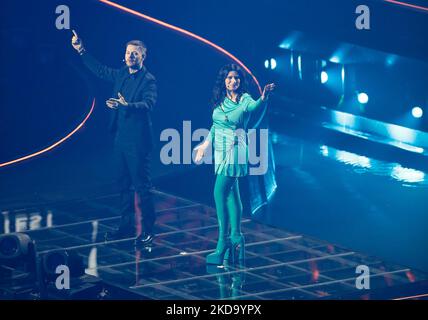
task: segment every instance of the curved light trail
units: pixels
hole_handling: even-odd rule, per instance
[[[115,8],[146,20],[157,24],[172,30],[179,32],[204,43],[212,47],[227,56],[233,60],[243,68],[252,78],[256,84],[261,95],[262,94],[262,90],[259,83],[257,79],[247,67],[235,56],[223,48],[208,40],[191,32],[181,28],[162,21],[136,11],[121,5],[108,0],[98,0],[101,2]]]
[[[85,123],[88,120],[92,113],[95,106],[95,99],[94,97],[90,111],[88,113],[82,122],[72,131],[64,137],[58,141],[48,147],[41,150],[33,153],[26,156],[21,157],[14,160],[8,161],[9,162],[0,163],[0,167],[3,167],[16,163],[29,159],[44,153],[51,150],[59,145],[68,139],[80,129]]]

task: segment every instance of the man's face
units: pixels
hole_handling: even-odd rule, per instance
[[[145,58],[145,51],[142,47],[133,45],[128,45],[126,48],[125,56],[125,60],[126,64],[129,68],[135,69],[139,69],[142,65]]]

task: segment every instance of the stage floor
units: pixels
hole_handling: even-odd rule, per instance
[[[105,242],[104,233],[112,230],[120,219],[116,214],[118,195],[107,195],[94,198],[42,204],[32,207],[10,209],[2,208],[2,233],[25,232],[35,240],[39,257],[60,250],[74,251],[82,256],[85,262],[87,274],[100,278],[103,282],[121,289],[121,299],[201,299],[205,300],[220,299],[267,299],[271,300],[288,299],[398,299],[413,296],[425,297],[428,292],[427,274],[402,266],[389,264],[375,257],[362,254],[327,242],[266,225],[244,217],[242,226],[246,239],[246,264],[223,266],[206,266],[204,257],[215,248],[217,236],[217,223],[214,209],[205,205],[154,190],[157,212],[157,233],[152,250],[135,249],[133,239]],[[368,266],[370,271],[370,289],[356,289],[356,267],[360,265]]]

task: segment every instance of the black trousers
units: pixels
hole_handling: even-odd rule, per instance
[[[138,235],[140,232],[147,233],[153,233],[154,225],[156,218],[151,190],[152,186],[150,170],[151,151],[134,142],[115,141],[115,153],[116,163],[118,170],[118,183],[120,191],[120,209],[121,219],[119,228],[130,232],[134,232]]]

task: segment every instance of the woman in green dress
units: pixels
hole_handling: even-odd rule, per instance
[[[247,126],[251,113],[261,107],[266,103],[269,94],[274,88],[275,84],[269,84],[265,86],[261,97],[255,101],[247,92],[244,72],[237,64],[229,64],[220,69],[213,92],[212,104],[214,108],[212,117],[213,123],[209,134],[203,143],[194,148],[196,152],[195,161],[199,162],[204,156],[207,150],[213,143],[214,149],[214,158],[216,179],[214,190],[214,198],[216,207],[219,229],[219,237],[215,251],[206,257],[206,262],[210,264],[220,264],[229,259],[233,262],[244,259],[244,247],[245,241],[241,229],[242,205],[240,197],[238,178],[248,174],[248,151],[246,135]]]

